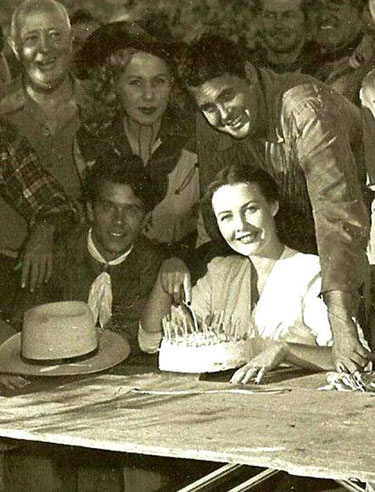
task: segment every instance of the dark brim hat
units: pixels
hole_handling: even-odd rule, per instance
[[[109,56],[118,50],[132,48],[149,53],[163,59],[169,64],[173,63],[173,52],[178,43],[166,42],[157,39],[149,34],[141,27],[137,24],[132,22],[121,21],[107,24],[102,26],[96,30],[88,37],[80,51],[76,55],[74,59],[74,64],[78,71],[78,77],[83,78],[88,77],[88,71],[103,64]]]
[[[30,361],[22,357],[21,352],[21,333],[18,333],[7,340],[0,347],[0,373],[39,376],[62,376],[81,375],[94,373],[106,370],[124,361],[130,355],[130,348],[128,343],[124,338],[117,334],[110,331],[105,331],[100,334],[97,351],[94,354],[73,362],[59,363],[50,362],[41,364]]]

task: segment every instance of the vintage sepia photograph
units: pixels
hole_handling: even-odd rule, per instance
[[[375,492],[375,166],[375,0],[0,0],[0,492]]]

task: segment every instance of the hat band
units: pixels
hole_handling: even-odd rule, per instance
[[[21,355],[21,359],[26,363],[39,366],[60,365],[68,364],[86,361],[86,360],[91,358],[98,353],[99,347],[96,347],[94,350],[84,355],[67,358],[59,359],[42,359],[44,360],[31,359]]]

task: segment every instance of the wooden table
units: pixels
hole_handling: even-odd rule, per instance
[[[374,445],[375,441],[375,398],[372,394],[317,391],[326,381],[323,373],[272,383],[278,387],[291,389],[283,394],[238,394],[216,393],[184,394],[145,394],[134,392],[134,387],[146,391],[200,391],[225,389],[231,386],[227,383],[199,381],[197,376],[178,375],[154,372],[130,375],[101,375],[70,383],[65,381],[31,393],[10,397],[0,397],[0,437],[44,442],[123,452],[257,466],[285,471],[296,475],[344,480],[354,478],[364,481],[375,481]]]

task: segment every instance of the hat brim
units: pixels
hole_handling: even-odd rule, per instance
[[[130,347],[127,341],[119,335],[110,331],[104,331],[100,335],[97,353],[91,357],[73,363],[44,365],[29,363],[21,357],[21,333],[18,333],[3,343],[0,347],[0,373],[40,376],[64,376],[88,374],[102,371],[110,368],[125,360],[130,355]]]
[[[167,43],[156,39],[146,33],[141,27],[134,23],[123,21],[103,25],[92,33],[87,39],[81,49],[75,56],[74,60],[79,78],[84,78],[88,77],[87,71],[103,64],[109,56],[118,50],[129,48],[133,48],[137,50],[146,52],[163,59],[167,62],[172,63],[172,55],[174,43]]]

